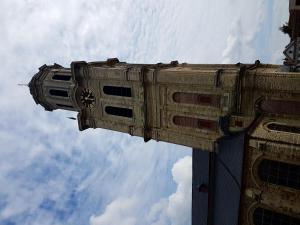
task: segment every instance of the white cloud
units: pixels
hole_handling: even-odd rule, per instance
[[[135,215],[138,210],[138,203],[137,199],[123,198],[118,198],[108,205],[106,209],[105,210],[104,214],[98,217],[92,216],[89,222],[93,225],[105,225],[109,224],[128,225],[136,225],[137,223],[137,219]]]
[[[192,159],[190,156],[186,156],[175,163],[172,169],[172,173],[173,179],[177,186],[176,191],[167,198],[163,198],[151,205],[147,207],[147,203],[143,200],[143,196],[139,196],[135,195],[131,198],[127,197],[118,198],[109,203],[103,213],[98,216],[92,216],[90,219],[90,225],[103,225],[110,224],[131,225],[143,224],[156,225],[168,225],[166,224],[178,225],[191,224],[191,219],[190,215],[191,209],[192,177]],[[144,210],[140,209],[146,207]]]
[[[167,213],[170,218],[172,225],[190,224],[191,218],[190,219],[191,211],[192,179],[192,158],[188,156],[184,158],[179,160],[174,166],[172,170],[173,178],[177,185],[177,189],[175,193],[169,197],[169,204],[167,209]]]
[[[145,145],[142,139],[101,129],[79,132],[75,121],[66,120],[66,116],[73,116],[73,113],[60,111],[46,113],[40,106],[36,106],[27,89],[16,85],[28,81],[41,65],[55,62],[67,66],[74,60],[92,61],[105,59],[109,57],[119,57],[122,61],[155,63],[161,61],[166,62],[177,59],[181,62],[202,63],[218,63],[225,59],[235,63],[239,58],[248,61],[263,51],[253,44],[261,32],[266,28],[265,23],[261,26],[261,20],[266,21],[266,14],[270,13],[266,6],[260,8],[262,0],[248,1],[189,0],[185,1],[117,0],[64,1],[56,0],[0,0],[0,30],[0,62],[0,106],[0,223],[33,224],[69,224],[76,225],[87,224],[91,216],[104,211],[108,204],[120,199],[135,199],[140,215],[144,215],[149,224],[167,224],[185,221],[190,217],[189,207],[181,208],[181,203],[185,198],[185,204],[190,204],[187,194],[188,181],[183,179],[189,174],[180,174],[181,170],[170,170],[177,160],[192,153],[189,149],[181,146],[151,141]],[[279,0],[274,2],[272,34],[267,33],[265,38],[272,40],[267,52],[277,61],[279,48],[272,46],[284,45],[282,36],[277,38],[278,27],[286,20],[286,15],[281,12],[284,4]],[[145,219],[133,214],[136,218],[134,222],[141,224]],[[132,202],[131,209],[137,207]],[[240,52],[237,47],[241,43]]]

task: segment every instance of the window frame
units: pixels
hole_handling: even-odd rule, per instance
[[[132,93],[132,89],[131,87],[127,87],[114,85],[103,85],[102,88],[103,93],[108,96],[121,97],[129,98],[133,97]]]
[[[65,82],[71,81],[72,78],[71,75],[59,74],[55,74],[52,76],[52,80],[56,81],[60,81]],[[58,78],[62,78],[60,77],[65,77],[69,79],[55,79]]]
[[[48,92],[50,96],[54,97],[63,98],[65,99],[70,97],[69,91],[62,89],[56,89],[50,88]],[[61,95],[52,93],[50,92],[62,93],[66,93],[66,95]]]
[[[285,123],[281,123],[274,121],[270,121],[272,122],[268,122],[264,124],[265,129],[271,132],[281,132],[294,135],[297,134],[295,135],[300,135],[300,126],[294,125],[294,126],[283,124]],[[271,126],[274,125],[281,129],[270,128],[270,126]],[[290,130],[286,129],[285,131],[284,128],[290,128],[288,127],[292,128]],[[294,130],[295,132],[292,131]]]
[[[283,218],[288,218],[292,220],[296,220],[300,221],[300,219],[296,217],[282,213],[282,212],[275,211],[274,209],[267,207],[261,204],[258,204],[251,209],[249,217],[251,222],[250,224],[257,225],[276,225],[279,223],[275,223],[275,224],[271,221],[278,221],[278,218],[274,218],[275,216],[279,216],[281,222],[282,217]],[[257,211],[258,210],[262,210],[262,216],[267,213],[272,215],[269,219],[270,222],[268,223],[264,223],[263,224],[264,220],[262,217],[262,222],[258,223],[255,223],[255,215]],[[290,224],[294,224],[293,221],[290,221]],[[287,221],[283,221],[285,222]],[[285,224],[287,223],[283,223]]]
[[[134,113],[132,108],[116,106],[108,105],[107,104],[104,108],[104,111],[107,115],[116,117],[120,118],[133,119]],[[114,110],[121,110],[119,109],[123,110],[123,115],[116,113],[114,113]],[[113,110],[109,112],[108,111],[107,109]]]
[[[297,187],[297,185],[299,178],[298,180],[296,175],[296,181],[293,180],[292,174],[300,174],[297,172],[300,168],[300,165],[295,164],[290,162],[285,162],[268,158],[264,157],[262,157],[254,164],[255,168],[255,176],[261,182],[268,185],[273,185],[278,186],[284,188],[292,189],[296,190],[300,190],[300,188],[299,183]],[[271,179],[276,179],[276,182],[271,180],[265,179],[264,178],[262,173],[260,173],[262,164],[263,163],[267,161],[280,165],[277,167],[271,168],[272,171],[268,171],[266,172],[271,174],[269,176],[273,178]],[[274,177],[271,173],[274,169],[278,172],[276,174],[277,176],[278,177]],[[291,166],[286,169],[287,168],[281,168],[281,171],[279,168],[284,166],[284,164]],[[295,171],[290,171],[291,167],[295,167],[297,167]],[[287,170],[287,175],[285,173],[284,175],[284,170]],[[290,176],[292,178],[287,179],[287,176]],[[283,184],[283,179],[285,179],[285,184]]]

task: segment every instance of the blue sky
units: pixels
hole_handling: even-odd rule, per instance
[[[75,121],[65,119],[75,114],[58,110],[54,112],[45,112],[42,107],[36,105],[26,88],[17,86],[18,83],[27,83],[42,64],[58,63],[68,68],[71,61],[77,60],[96,61],[117,56],[121,61],[146,63],[169,62],[173,60],[194,63],[234,63],[241,62],[250,63],[258,59],[266,63],[281,63],[283,49],[289,39],[278,31],[278,27],[288,20],[288,1],[240,0],[188,0],[182,1],[172,0],[104,0],[77,1],[41,0],[0,0],[0,44],[1,75],[0,91],[0,224],[7,225],[55,225],[66,224],[79,225],[83,224],[100,225],[108,224],[129,225],[143,224],[148,225],[179,225],[190,224],[191,206],[191,149],[176,145],[151,141],[145,144],[142,139],[119,133],[100,129],[79,132]]]

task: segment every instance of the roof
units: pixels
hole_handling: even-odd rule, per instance
[[[241,135],[225,138],[219,141],[218,153],[214,153],[202,151],[198,149],[193,149],[193,178],[192,201],[192,225],[237,225],[238,223],[240,197],[242,178],[243,155],[244,149],[244,134],[239,134]],[[208,189],[203,188],[207,184]]]
[[[57,64],[55,64],[50,66],[44,65],[39,68],[39,72],[34,75],[28,85],[30,90],[30,92],[36,104],[39,104],[45,108],[45,110],[50,111],[54,110],[53,109],[53,107],[48,103],[45,100],[42,93],[42,85],[45,73],[47,73],[48,70],[53,69],[61,68],[63,67]]]

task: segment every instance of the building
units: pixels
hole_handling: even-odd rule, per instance
[[[72,62],[70,69],[56,64],[49,66],[43,65],[29,83],[30,91],[36,103],[42,106],[48,111],[59,109],[77,111],[77,120],[80,131],[90,128],[104,128],[142,137],[146,141],[152,139],[193,147],[192,221],[192,225],[300,225],[300,75],[299,70],[300,38],[300,0],[290,0],[290,14],[291,42],[284,51],[286,57],[285,66],[275,65],[264,65],[257,61],[253,64],[218,65],[180,64],[176,61],[166,64],[128,64],[115,59],[98,62]]]
[[[298,0],[290,0],[289,3],[289,8],[290,16],[288,24],[292,31],[291,34],[291,39],[294,40],[298,38],[296,37],[300,37],[300,1]]]
[[[218,151],[212,152],[206,152],[193,149],[193,156],[192,225],[198,225],[291,225],[300,224],[300,141],[299,101],[294,106],[287,98],[284,103],[278,99],[271,104],[269,97],[266,102],[257,107],[259,117],[252,123],[250,127],[237,135],[231,135],[219,140]],[[300,0],[290,0],[290,17],[287,29],[292,41],[286,47],[283,53],[287,57],[280,71],[296,72],[300,73]],[[274,84],[264,87],[272,92],[272,85],[284,85],[283,83],[271,82]],[[290,79],[282,74],[277,73],[285,80]]]
[[[287,29],[291,40],[289,44],[288,44],[283,52],[286,58],[284,64],[288,66],[291,71],[300,71],[300,1],[298,0],[290,0],[289,3],[289,13],[290,13],[288,25]]]
[[[77,111],[78,129],[103,128],[118,131],[141,137],[146,141],[151,139],[189,146],[195,149],[193,155],[193,224],[231,224],[253,224],[257,225],[280,224],[273,221],[281,220],[286,224],[299,224],[300,203],[300,77],[298,72],[283,72],[280,65],[263,65],[257,61],[253,64],[219,65],[179,64],[175,61],[168,64],[129,64],[112,59],[102,62],[73,62],[70,68],[64,68],[57,64],[50,66],[43,65],[29,83],[30,91],[36,103],[41,105],[48,111],[59,109]],[[266,224],[265,220],[271,220]]]
[[[300,65],[300,37],[298,37],[298,38],[290,42],[286,47],[283,53],[286,57],[288,64],[293,65]]]

